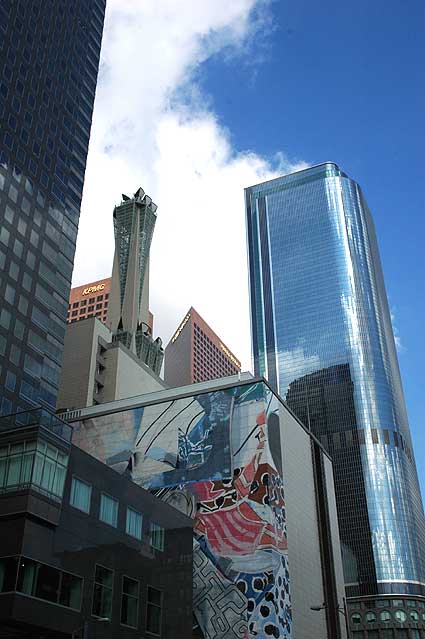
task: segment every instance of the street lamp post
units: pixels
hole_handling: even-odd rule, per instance
[[[346,601],[345,596],[343,599],[343,603],[342,607],[338,604],[336,609],[337,609],[339,613],[343,615],[345,622],[346,633],[347,639],[351,638],[350,637],[350,633],[348,619],[348,615]],[[318,606],[312,606],[309,608],[313,611],[320,611],[325,609],[328,607],[324,602],[322,605]]]

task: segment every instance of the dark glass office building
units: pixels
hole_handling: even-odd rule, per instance
[[[73,0],[69,2],[50,0],[2,0],[0,7],[0,296],[2,301],[0,312],[0,413],[9,413],[42,403],[55,407],[66,317],[97,77],[106,0]]]
[[[333,163],[326,163],[246,189],[246,199],[253,354],[256,374],[265,375],[304,423],[320,438],[334,460],[338,511],[347,597],[375,597],[379,595],[425,596],[425,573],[423,549],[425,545],[424,516],[381,265],[373,221],[360,187]]]
[[[14,415],[0,417],[0,639],[138,639],[150,637],[175,639],[177,626],[179,639],[192,639],[192,609],[193,519],[158,498],[72,444],[72,427],[45,409],[28,410],[26,426],[22,426]]]

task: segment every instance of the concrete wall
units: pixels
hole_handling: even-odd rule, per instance
[[[98,398],[102,403],[131,397],[164,389],[166,385],[150,369],[141,362],[124,347],[118,344],[115,344],[109,348],[104,355],[104,362],[106,367],[104,375],[104,387]]]
[[[66,328],[60,384],[57,405],[58,409],[87,407],[93,404],[93,399],[98,341],[99,337],[109,342],[111,338],[111,331],[96,318],[90,318],[74,323],[68,324]]]
[[[112,337],[112,332],[95,317],[78,322],[70,324],[66,328],[64,353],[58,401],[57,405],[59,409],[70,408],[81,408],[94,405],[95,399],[99,404],[165,389],[165,383],[158,377],[131,352],[119,343],[111,343]],[[97,373],[99,346],[99,337],[105,349],[100,358],[103,368],[102,373]],[[98,391],[95,387],[96,381],[96,375],[103,386]]]
[[[164,356],[164,379],[168,387],[183,386],[192,382],[191,369],[192,347],[192,333],[190,319],[174,343],[170,341],[165,349]]]
[[[283,460],[287,522],[289,568],[291,579],[291,594],[293,614],[293,639],[327,639],[326,621],[324,612],[315,612],[310,610],[310,606],[321,605],[324,599],[318,525],[316,510],[316,500],[310,441],[310,436],[302,429],[297,421],[281,403],[279,411],[282,428],[282,456]]]
[[[324,463],[328,500],[329,516],[330,520],[334,560],[335,572],[338,594],[338,601],[343,611],[346,612],[344,603],[345,593],[341,551],[339,531],[337,515],[334,482],[334,476],[332,463],[328,457],[324,456]],[[345,619],[341,616],[342,637],[347,637]]]

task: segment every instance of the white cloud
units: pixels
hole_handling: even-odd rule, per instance
[[[74,285],[103,277],[111,272],[113,252],[112,211],[122,192],[132,193],[141,185],[158,205],[158,218],[151,251],[151,308],[155,315],[155,333],[167,341],[189,307],[193,305],[243,362],[244,368],[250,368],[249,312],[245,240],[243,188],[293,168],[281,152],[270,162],[252,152],[239,152],[231,146],[227,131],[218,121],[196,81],[202,70],[202,63],[211,55],[238,55],[242,62],[253,42],[269,24],[268,0],[142,0],[108,0],[101,65],[88,161],[74,273]]]
[[[394,337],[395,344],[397,352],[400,353],[404,351],[405,349],[404,345],[402,343],[398,328],[396,324],[395,310],[391,308],[390,314],[392,326]]]

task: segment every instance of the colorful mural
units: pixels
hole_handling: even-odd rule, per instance
[[[194,616],[198,625],[197,636],[207,639],[266,639],[270,637],[289,639],[291,635],[290,581],[288,568],[284,487],[284,471],[282,465],[278,401],[263,383],[255,383],[138,408],[82,421],[75,424],[74,443],[96,456],[194,518]]]

